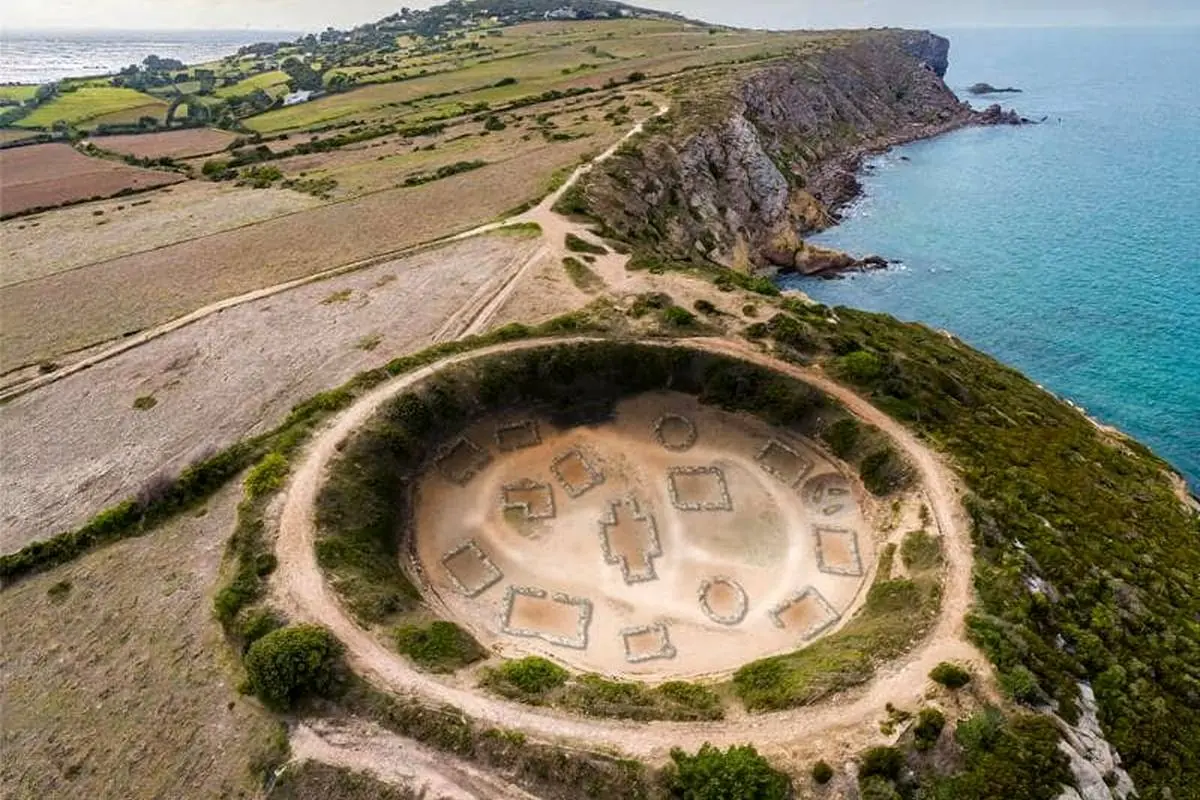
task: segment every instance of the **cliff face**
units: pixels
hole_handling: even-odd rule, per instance
[[[668,117],[649,127],[645,141],[626,149],[590,177],[584,188],[588,207],[614,234],[652,245],[665,255],[679,259],[698,254],[719,263],[744,269],[775,267],[813,272],[835,266],[827,252],[804,246],[802,236],[833,224],[836,210],[860,190],[854,174],[868,151],[944,132],[977,119],[941,80],[948,62],[949,41],[925,32],[887,31],[862,34],[822,50],[740,74],[730,83],[688,91]]]

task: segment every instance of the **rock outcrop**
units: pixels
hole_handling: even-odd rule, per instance
[[[1092,688],[1087,684],[1080,684],[1080,718],[1074,727],[1061,722],[1064,737],[1060,747],[1070,759],[1070,768],[1077,786],[1065,791],[1057,800],[1125,800],[1135,793],[1135,787],[1128,773],[1120,767],[1121,761],[1119,755],[1106,740],[1098,719],[1098,706]]]
[[[986,82],[982,82],[971,85],[967,90],[971,95],[983,95],[1003,93],[1022,93],[1021,89],[1013,87],[998,88]]]
[[[999,109],[978,113],[960,101],[941,79],[948,65],[949,41],[924,31],[878,31],[862,33],[814,52],[762,67],[750,68],[723,83],[712,82],[685,93],[671,113],[648,127],[646,137],[593,172],[582,187],[589,210],[611,233],[674,258],[702,257],[739,270],[797,270],[814,273],[872,265],[805,245],[804,236],[835,224],[839,210],[862,190],[856,175],[866,154],[968,125],[1020,122],[1020,118]]]

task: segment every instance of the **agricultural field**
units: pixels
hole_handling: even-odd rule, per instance
[[[71,125],[100,121],[115,121],[115,115],[129,112],[136,109],[143,115],[153,116],[165,112],[167,104],[162,100],[132,89],[106,86],[84,86],[73,91],[67,92],[40,106],[28,115],[15,123],[16,127],[49,129],[57,122],[64,122]]]
[[[117,162],[86,156],[64,144],[51,143],[0,150],[0,216],[6,217],[39,209],[46,209],[90,199],[110,197],[119,193],[132,193],[180,182],[186,179],[177,173],[147,170]]]
[[[0,317],[5,320],[5,340],[0,372],[45,360],[164,322],[221,299],[417,245],[494,220],[515,208],[545,194],[554,175],[564,167],[573,167],[599,144],[585,138],[527,152],[508,160],[413,187],[391,189],[289,215],[21,283],[0,290]]]
[[[108,136],[92,138],[91,142],[102,149],[124,155],[153,159],[164,157],[175,158],[187,158],[214,153],[224,149],[237,138],[234,133],[208,128],[196,128],[143,134]]]
[[[22,103],[34,97],[38,87],[35,85],[2,85],[0,88],[0,101],[6,101],[12,103]]]
[[[281,71],[275,70],[250,77],[230,86],[221,87],[215,90],[214,94],[219,97],[228,97],[248,94],[258,89],[266,90],[270,93],[275,94],[285,91],[288,78],[287,74]]]
[[[40,135],[35,131],[22,130],[9,128],[0,129],[0,145],[8,144],[30,139]]]
[[[0,223],[0,258],[4,265],[0,286],[7,286],[214,234],[312,208],[320,203],[312,196],[281,189],[252,190],[226,183],[191,181],[132,197],[86,203],[34,216],[13,218]]]

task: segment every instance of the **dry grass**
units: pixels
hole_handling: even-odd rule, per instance
[[[508,273],[535,252],[540,242],[507,234],[477,237],[229,308],[5,404],[0,412],[4,480],[0,484],[0,552],[12,552],[29,543],[76,527],[99,510],[135,494],[155,475],[175,475],[198,458],[281,422],[295,404],[397,356],[425,348],[449,320],[457,320],[457,331],[471,319],[472,298],[490,296]],[[153,396],[157,402],[150,410],[136,411],[132,404],[141,396]],[[349,291],[346,302],[322,304],[331,294]],[[366,338],[380,337],[372,351],[363,347]],[[82,409],[86,408],[87,424],[79,424]]]
[[[84,156],[67,145],[55,143],[12,148],[0,152],[0,216],[8,216],[39,208],[48,208],[87,199],[108,197],[124,190],[139,191],[184,180],[183,176],[174,173],[140,169],[117,162]]]
[[[78,205],[27,218],[19,218],[0,222],[0,257],[4,265],[0,279],[1,287],[216,233],[314,207],[320,202],[311,196],[279,189],[257,190],[207,182],[193,181],[138,196]]]
[[[142,158],[186,158],[209,154],[225,149],[236,137],[234,133],[208,128],[197,128],[154,133],[97,137],[91,142],[104,150]]]
[[[0,316],[5,322],[5,341],[0,372],[50,358],[176,318],[208,303],[424,242],[490,221],[543,192],[553,172],[603,144],[596,137],[549,145],[484,168],[412,188],[389,190],[87,267],[0,289]]]
[[[0,596],[0,626],[5,638],[0,670],[3,677],[4,758],[0,760],[0,782],[8,797],[185,797],[250,796],[255,786],[249,767],[269,739],[274,723],[253,703],[236,695],[229,656],[211,612],[210,592],[220,565],[224,541],[231,528],[239,489],[232,485],[212,500],[205,516],[185,516],[141,539],[128,540],[5,590]]]

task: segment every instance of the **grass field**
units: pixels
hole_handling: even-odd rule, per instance
[[[498,51],[486,57],[471,56],[469,51],[425,59],[406,59],[390,72],[376,66],[369,79],[376,80],[395,74],[411,75],[424,68],[429,74],[397,82],[369,83],[347,92],[329,95],[306,103],[272,111],[247,119],[244,124],[259,133],[270,134],[391,114],[398,107],[416,119],[430,112],[430,95],[454,94],[454,100],[467,104],[487,102],[495,106],[550,89],[577,86],[601,87],[610,80],[622,81],[635,71],[659,76],[687,68],[783,53],[794,46],[817,39],[821,34],[744,31],[709,34],[705,28],[662,22],[633,25],[615,20],[589,23],[536,23],[505,29],[504,36],[487,42]],[[362,74],[358,68],[349,67],[337,71]],[[515,79],[517,83],[495,86],[505,79]]]
[[[166,109],[166,103],[149,95],[131,89],[112,87],[85,87],[62,95],[47,103],[40,106],[27,116],[15,123],[20,128],[49,128],[56,122],[60,121],[75,125],[102,117],[141,108],[147,109],[146,114],[154,115],[149,109]]]
[[[252,76],[233,85],[216,89],[214,93],[219,97],[227,97],[250,94],[257,89],[269,90],[273,87],[286,85],[289,79],[286,73],[277,70]]]
[[[151,536],[123,542],[0,593],[0,627],[5,631],[4,685],[4,758],[0,760],[0,781],[6,797],[252,797],[256,781],[250,764],[263,754],[275,725],[266,713],[234,691],[221,632],[211,616],[210,590],[221,564],[221,554],[241,491],[233,484],[208,503],[206,515],[189,514],[173,520]]]
[[[4,85],[0,87],[0,100],[16,102],[23,102],[34,97],[38,87],[35,85]]]

